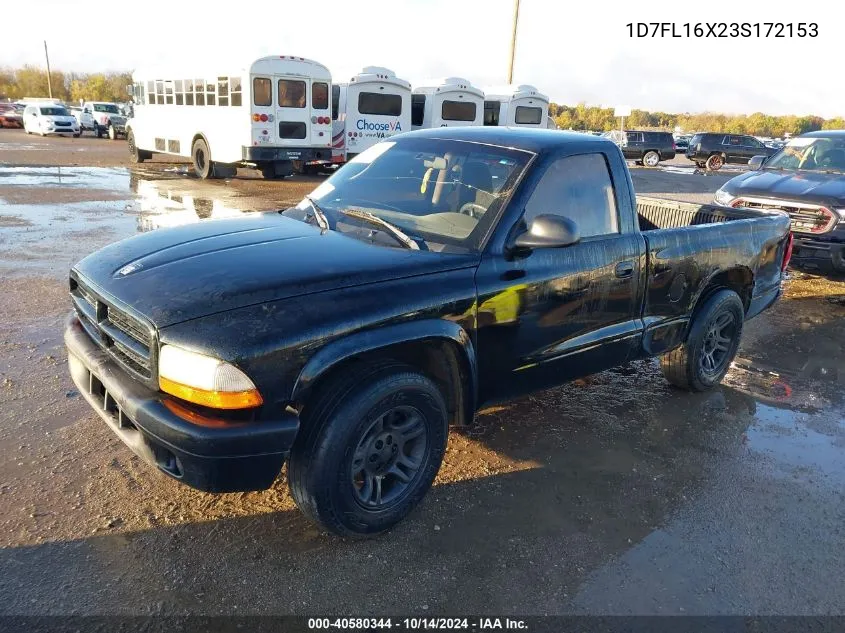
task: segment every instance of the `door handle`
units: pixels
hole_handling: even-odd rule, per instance
[[[615,270],[615,276],[618,278],[630,278],[633,274],[634,266],[634,262],[630,261],[625,261],[617,264]]]

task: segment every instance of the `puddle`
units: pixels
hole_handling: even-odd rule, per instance
[[[692,165],[688,167],[684,166],[666,165],[659,165],[657,169],[664,172],[691,175],[714,175],[726,173],[742,173],[747,170],[739,166],[727,166],[722,168],[716,172],[698,168]]]
[[[232,189],[181,177],[181,170],[166,174],[137,172],[123,168],[61,167],[0,167],[0,268],[10,273],[53,273],[63,278],[71,266],[87,254],[107,244],[139,233],[166,227],[232,217],[260,208],[261,204]]]

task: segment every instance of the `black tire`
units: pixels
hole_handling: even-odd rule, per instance
[[[117,133],[115,129],[112,125],[109,125],[107,131],[108,138],[111,140],[116,140],[117,136]]]
[[[197,139],[192,146],[192,159],[195,172],[199,178],[204,179],[214,178],[214,164],[211,157],[208,145],[204,139]]]
[[[135,143],[134,133],[130,130],[127,134],[127,144],[130,155],[130,162],[137,164],[142,163],[147,158],[142,151],[139,151]]]
[[[716,153],[709,156],[705,164],[707,169],[713,171],[718,171],[724,165],[725,161],[721,154]]]
[[[650,167],[656,167],[660,161],[660,157],[659,153],[653,150],[645,152],[642,158],[643,165]]]
[[[732,290],[723,289],[710,296],[696,313],[687,338],[684,344],[661,357],[661,368],[665,377],[672,385],[685,390],[700,392],[710,390],[719,383],[727,372],[739,346],[744,320],[744,306],[739,296]]]
[[[97,138],[102,138],[103,133],[101,128],[99,124],[95,124],[95,126],[94,130]]]
[[[259,167],[259,171],[261,172],[263,179],[268,180],[276,179],[275,163],[271,162],[261,163]]]
[[[304,514],[330,531],[342,536],[370,536],[386,531],[405,517],[422,499],[430,487],[440,467],[448,438],[447,410],[442,394],[431,380],[411,367],[396,363],[383,363],[363,368],[356,366],[321,388],[313,403],[306,403],[301,414],[302,428],[292,450],[287,473],[292,496]],[[402,429],[413,423],[416,434],[403,440]]]
[[[79,138],[81,135],[81,130],[80,132],[74,133],[72,136],[75,138]]]

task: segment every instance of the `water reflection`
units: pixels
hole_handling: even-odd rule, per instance
[[[133,174],[130,178],[130,189],[136,196],[134,204],[138,213],[137,230],[142,232],[194,223],[205,220],[221,219],[240,216],[251,211],[239,207],[235,196],[217,187],[210,191],[214,196],[203,196],[195,182],[187,183],[176,180],[146,180]]]

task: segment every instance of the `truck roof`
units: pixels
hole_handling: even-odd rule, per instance
[[[399,135],[403,137],[410,136],[417,138],[426,138],[467,141],[512,148],[537,153],[565,144],[585,149],[597,150],[617,146],[611,140],[597,136],[540,128],[485,126],[456,126],[416,130]]]
[[[801,137],[816,138],[820,137],[823,138],[831,137],[838,138],[845,138],[845,130],[819,130],[817,131],[811,132],[801,135]]]

